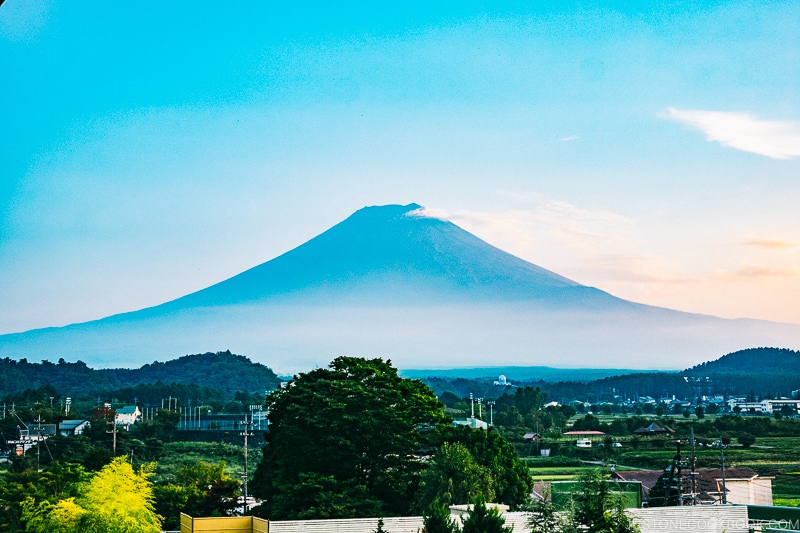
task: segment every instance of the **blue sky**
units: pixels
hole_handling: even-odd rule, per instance
[[[578,281],[635,301],[728,317],[750,317],[800,323],[800,6],[795,2],[678,2],[665,6],[631,3],[473,3],[335,3],[60,3],[43,0],[7,0],[0,8],[0,74],[5,94],[0,107],[0,333],[78,322],[160,303],[228,277],[294,247],[366,205],[417,202],[508,251]]]

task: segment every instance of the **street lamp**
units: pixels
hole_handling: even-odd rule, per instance
[[[490,410],[490,425],[493,426],[493,406],[495,403],[495,401],[487,401],[487,405],[489,406]]]

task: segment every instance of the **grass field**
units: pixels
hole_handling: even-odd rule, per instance
[[[180,467],[195,464],[200,461],[208,463],[217,463],[224,460],[226,464],[225,472],[235,479],[240,479],[240,474],[244,469],[244,447],[221,443],[197,442],[175,442],[173,443],[165,443],[155,471],[154,481],[163,481],[171,479]],[[250,448],[248,458],[248,469],[251,476],[261,458],[261,448]]]

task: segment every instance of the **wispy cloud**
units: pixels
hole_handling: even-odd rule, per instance
[[[667,108],[667,117],[704,132],[708,140],[718,142],[724,146],[769,157],[775,159],[789,159],[800,157],[800,122],[764,120],[748,113],[695,110],[686,110]]]
[[[776,250],[782,250],[796,247],[798,244],[794,242],[781,239],[750,238],[749,238],[744,240],[740,243],[744,246]]]
[[[558,139],[561,142],[566,142],[575,141],[579,139],[580,137],[577,135],[572,135]]]
[[[528,194],[529,195],[514,195],[517,200],[527,203],[528,207],[524,209],[513,209],[495,213],[470,211],[465,210],[452,212],[434,208],[424,208],[408,214],[450,221],[518,254],[525,248],[531,249],[536,241],[555,239],[564,245],[576,248],[585,248],[599,246],[606,246],[632,224],[631,220],[619,214],[601,210],[592,210],[581,208],[565,202]]]
[[[800,275],[800,268],[794,265],[782,266],[776,267],[761,265],[749,265],[747,264],[734,271],[722,270],[716,270],[710,275],[711,279],[722,281],[738,281],[756,279],[775,278],[792,277]]]

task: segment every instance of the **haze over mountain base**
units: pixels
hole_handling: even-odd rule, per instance
[[[187,354],[230,349],[286,373],[322,366],[339,355],[390,358],[399,368],[468,367],[499,365],[655,369],[685,368],[740,349],[759,346],[800,347],[800,326],[753,320],[730,320],[663,309],[622,300],[595,288],[587,287],[501,251],[451,223],[423,216],[419,205],[364,208],[341,223],[290,252],[211,287],[155,307],[81,324],[0,336],[0,357],[81,360],[93,366],[130,367]]]
[[[477,306],[327,307],[280,305],[250,305],[185,310],[168,316],[129,320],[107,320],[0,337],[0,353],[17,358],[82,360],[92,365],[106,367],[132,367],[189,353],[228,349],[269,365],[281,372],[295,372],[323,366],[340,354],[390,358],[399,367],[411,368],[501,365],[576,367],[620,367],[642,369],[680,369],[747,346],[797,346],[800,342],[800,327],[752,320],[728,320],[661,310],[596,314],[531,309],[521,305],[492,305]]]

